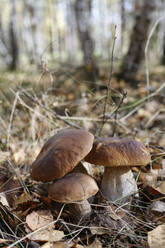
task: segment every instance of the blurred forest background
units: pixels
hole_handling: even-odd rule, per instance
[[[114,38],[116,37],[115,43],[114,60],[117,64],[123,65],[123,70],[124,74],[132,73],[139,69],[139,65],[143,62],[146,43],[153,25],[157,22],[148,50],[148,58],[152,66],[158,64],[165,64],[165,19],[163,18],[165,10],[165,1],[161,0],[142,1],[124,0],[69,0],[47,0],[49,1],[39,0],[34,3],[32,0],[0,0],[0,64],[2,69],[13,69],[27,70],[34,65],[38,68],[41,64],[42,59],[48,61],[52,68],[56,65],[63,64],[74,66],[82,65],[102,65],[106,62],[110,63],[110,55]],[[97,68],[91,68],[92,71]]]

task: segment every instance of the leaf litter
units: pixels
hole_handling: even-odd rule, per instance
[[[0,169],[3,176],[0,180],[1,190],[0,216],[1,220],[1,243],[8,244],[10,248],[17,244],[22,246],[29,245],[33,247],[38,244],[44,247],[122,247],[126,244],[130,247],[149,247],[154,248],[155,243],[159,248],[163,244],[164,220],[165,186],[164,182],[165,174],[165,134],[164,120],[165,122],[163,84],[151,82],[153,91],[148,95],[145,87],[141,84],[135,92],[124,82],[117,82],[113,77],[111,83],[113,87],[110,91],[106,112],[103,117],[104,97],[107,91],[101,90],[94,92],[86,85],[79,82],[75,83],[73,78],[68,79],[68,74],[56,76],[56,82],[47,82],[47,87],[43,89],[42,80],[33,89],[30,83],[28,88],[12,88],[10,92],[10,98],[0,106],[2,123],[6,130],[0,133]],[[132,169],[137,180],[139,189],[139,198],[133,195],[129,207],[107,202],[98,194],[92,204],[93,212],[90,218],[79,223],[73,223],[66,208],[48,200],[46,194],[42,195],[41,191],[37,193],[36,188],[41,186],[37,183],[32,181],[29,176],[29,166],[36,157],[45,141],[56,132],[67,126],[86,128],[98,136],[98,131],[103,123],[103,118],[105,122],[101,131],[101,136],[111,136],[115,134],[120,137],[133,137],[148,145],[152,155],[152,163],[141,169],[137,167]],[[96,179],[99,185],[102,175],[102,168],[93,167],[89,170]],[[123,96],[123,89],[127,89],[127,94],[120,107],[119,103]],[[157,241],[155,231],[161,235]],[[16,96],[17,100],[13,109],[13,103]],[[5,113],[5,109],[11,110]],[[42,227],[41,231],[36,231]]]

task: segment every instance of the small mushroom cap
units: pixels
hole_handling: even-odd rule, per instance
[[[100,138],[94,142],[93,147],[90,153],[85,157],[85,161],[97,165],[102,165],[107,167],[126,166],[143,166],[150,162],[151,156],[150,158],[150,154],[148,150],[142,143],[132,139],[126,138],[118,139],[120,138]]]
[[[62,177],[73,169],[90,151],[92,148],[94,136],[86,130],[66,129],[60,132],[49,139],[44,145],[36,159],[31,166],[31,178],[37,181],[48,182]]]
[[[98,192],[98,187],[94,179],[88,175],[81,173],[72,173],[68,174],[64,177],[56,181],[49,186],[48,195],[48,197],[58,202],[64,203],[68,203],[86,200],[87,199],[94,195]]]

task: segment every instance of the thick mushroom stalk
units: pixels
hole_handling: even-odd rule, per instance
[[[138,191],[136,181],[130,168],[131,167],[116,167],[108,168],[110,167],[105,167],[105,169],[102,180],[101,187],[101,191],[103,195],[104,196],[105,196],[107,200],[111,201],[115,201],[118,200],[122,202],[123,203],[127,201],[129,196],[134,193]]]
[[[105,167],[105,171],[103,175],[102,183],[101,188],[103,195],[109,200],[114,201],[119,199],[124,198],[120,203],[122,203],[128,200],[131,194],[137,192],[137,187],[136,182],[133,176],[131,169],[132,166],[143,166],[150,162],[150,154],[148,150],[142,143],[132,139],[126,138],[100,138],[94,142],[93,147],[89,154],[86,156],[85,161],[97,165],[101,165]]]
[[[72,216],[74,220],[78,221],[78,220],[86,218],[89,216],[90,216],[92,210],[91,207],[90,202],[89,204],[88,200],[84,200],[82,201],[81,201],[73,203],[68,204],[68,209]]]
[[[62,178],[57,180],[49,186],[48,195],[48,197],[54,200],[54,201],[67,204],[67,207],[72,216],[74,220],[80,220],[85,217],[89,216],[91,213],[91,207],[87,199],[94,195],[98,192],[98,187],[94,179],[91,177],[85,174],[81,173],[71,173],[66,175],[66,176]]]

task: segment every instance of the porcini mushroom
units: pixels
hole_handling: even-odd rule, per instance
[[[105,169],[102,180],[101,186],[101,190],[103,194],[107,199],[111,201],[122,200],[121,202],[127,201],[130,195],[137,192],[137,185],[132,172],[131,169],[132,166],[143,166],[150,162],[150,154],[146,147],[141,143],[135,140],[126,138],[121,139],[117,138],[101,138],[96,140],[90,153],[86,156],[85,161],[97,165],[104,165]]]
[[[85,130],[67,129],[61,131],[57,134],[50,138],[44,145],[36,159],[33,163],[31,167],[31,178],[37,181],[48,182],[61,178],[68,173],[88,154],[92,148],[94,136],[89,132]]]
[[[70,209],[75,220],[79,219],[78,220],[87,216],[90,215],[91,211],[91,207],[87,199],[94,195],[98,192],[98,187],[94,179],[88,175],[81,173],[70,173],[68,174],[62,178],[57,180],[51,184],[49,185],[48,196],[50,198],[58,202],[62,203],[66,203],[70,205]]]

